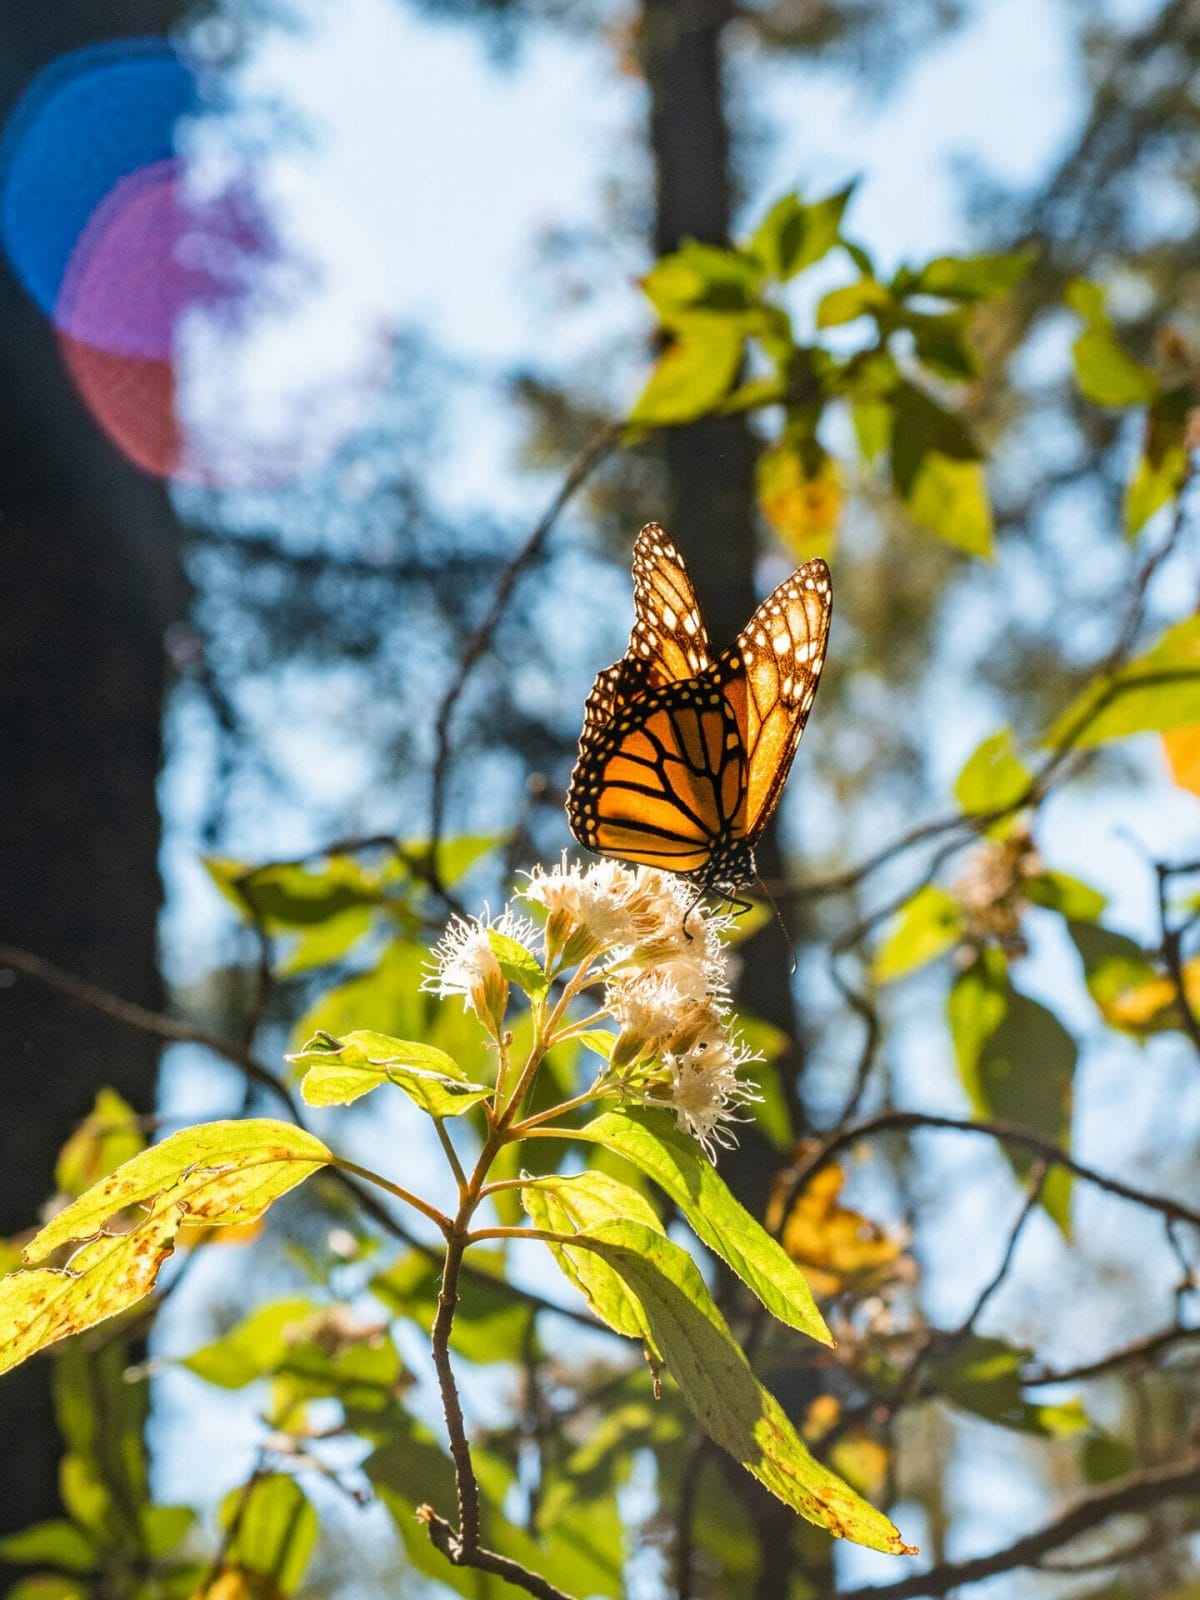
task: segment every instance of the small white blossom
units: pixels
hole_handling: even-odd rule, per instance
[[[463,998],[464,1008],[470,1010],[495,1033],[499,1030],[508,1000],[509,985],[503,974],[489,937],[493,930],[526,946],[532,941],[533,929],[529,923],[506,910],[496,919],[454,917],[433,950],[436,966],[424,979],[421,987],[445,998],[458,995]]]
[[[745,1119],[740,1108],[761,1098],[755,1087],[738,1077],[739,1068],[757,1057],[727,1036],[700,1040],[697,1044],[681,1053],[668,1052],[664,1059],[670,1073],[671,1083],[657,1088],[646,1097],[668,1105],[675,1113],[677,1127],[697,1140],[711,1159],[715,1159],[714,1145],[730,1148],[737,1141],[728,1124]]]
[[[633,932],[628,905],[637,885],[636,872],[618,862],[605,860],[585,870],[575,864],[569,864],[565,856],[549,873],[535,866],[522,893],[524,898],[545,908],[548,914],[546,936],[548,958],[575,964],[629,941]]]
[[[667,1046],[679,1027],[680,1017],[687,1002],[668,975],[656,972],[640,971],[609,983],[607,998],[609,1007],[621,1025],[611,1059],[614,1068],[624,1067],[642,1059],[659,1055]]]

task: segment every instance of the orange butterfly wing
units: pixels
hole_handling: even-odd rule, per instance
[[[776,803],[810,709],[825,653],[830,611],[830,579],[823,561],[808,562],[761,605],[733,648],[712,663],[695,594],[678,551],[660,528],[652,523],[640,534],[634,557],[636,619],[627,656],[599,675],[588,701],[579,755],[568,796],[568,819],[578,842],[600,853],[680,873],[709,888],[730,889],[754,875],[752,849]]]

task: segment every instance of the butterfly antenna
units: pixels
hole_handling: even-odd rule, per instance
[[[764,880],[759,876],[757,884],[773,911],[777,922],[791,956],[791,962],[790,975],[794,977],[797,971],[798,964],[795,946],[782,915],[780,908]]]

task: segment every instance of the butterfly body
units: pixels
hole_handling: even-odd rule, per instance
[[[734,646],[713,660],[696,597],[679,552],[659,526],[651,523],[640,533],[634,553],[635,623],[626,655],[598,676],[586,706],[579,754],[566,803],[572,832],[581,844],[604,855],[669,870],[719,893],[733,893],[755,875],[753,848],[775,807],[812,703],[824,658],[831,606],[829,571],[821,560],[806,562],[760,606]]]

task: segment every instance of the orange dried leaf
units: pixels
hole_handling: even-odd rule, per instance
[[[1194,724],[1166,730],[1162,736],[1164,752],[1174,781],[1179,787],[1200,796],[1200,725]]]
[[[843,1169],[831,1164],[816,1173],[793,1204],[782,1229],[781,1242],[791,1258],[800,1266],[819,1300],[850,1289],[863,1294],[890,1276],[903,1255],[901,1243],[864,1215],[841,1204],[840,1197],[846,1179]]]

